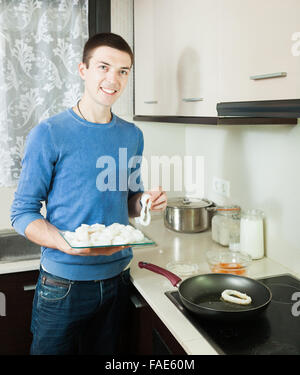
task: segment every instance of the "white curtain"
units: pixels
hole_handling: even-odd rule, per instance
[[[0,0],[0,187],[16,186],[20,172],[23,152],[26,137],[30,129],[43,120],[75,104],[81,95],[83,88],[82,81],[78,74],[77,66],[80,61],[84,44],[88,37],[88,0]]]

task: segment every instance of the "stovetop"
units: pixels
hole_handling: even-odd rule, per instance
[[[258,279],[270,288],[272,292],[272,299],[268,307],[264,313],[252,320],[240,322],[228,322],[204,319],[192,313],[182,305],[178,291],[170,291],[165,293],[166,295],[182,313],[208,341],[219,354],[244,354],[255,355],[300,354],[300,281],[288,273],[278,276]]]

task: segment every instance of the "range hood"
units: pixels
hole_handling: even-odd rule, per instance
[[[300,118],[300,99],[290,99],[286,100],[275,100],[255,101],[233,102],[222,102],[217,104],[217,112],[219,117],[235,117],[266,118],[274,118],[291,119]]]

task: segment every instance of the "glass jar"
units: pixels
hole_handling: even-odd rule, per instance
[[[262,210],[256,209],[253,209],[242,212],[241,218],[240,233],[240,245],[241,251],[246,253],[250,255],[254,259],[259,259],[263,258],[264,254],[264,233],[263,222],[264,214]]]
[[[220,206],[216,208],[216,213],[212,219],[212,239],[223,246],[228,246],[232,243],[240,243],[240,207],[235,205],[231,206]]]

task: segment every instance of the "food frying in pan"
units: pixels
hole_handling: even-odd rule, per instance
[[[229,302],[242,305],[247,305],[251,303],[252,301],[251,297],[244,293],[234,290],[227,289],[222,292],[221,296],[223,300]]]
[[[179,296],[182,303],[188,310],[204,318],[219,319],[225,321],[247,320],[265,311],[272,299],[272,294],[270,289],[261,282],[247,277],[231,274],[216,273],[202,274],[187,278],[183,280],[175,274],[165,269],[150,263],[140,261],[137,266],[144,268],[164,276],[169,279],[172,285],[178,288]],[[222,293],[226,300],[221,297]]]

